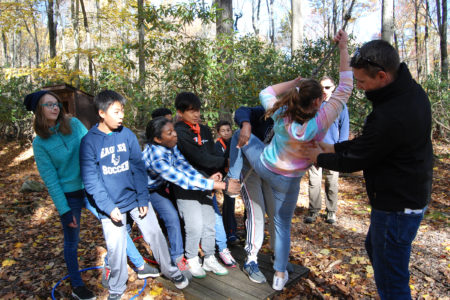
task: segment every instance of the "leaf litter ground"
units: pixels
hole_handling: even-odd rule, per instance
[[[0,253],[1,257],[0,276],[0,299],[51,299],[51,290],[56,283],[67,274],[63,256],[63,237],[58,214],[47,192],[20,193],[20,187],[26,179],[41,181],[29,146],[14,142],[4,143],[0,144]],[[361,173],[343,174],[340,178],[338,218],[336,225],[325,224],[325,210],[314,224],[308,225],[303,223],[303,218],[307,211],[308,193],[307,175],[302,179],[299,200],[292,226],[291,262],[306,266],[311,270],[308,277],[274,297],[278,299],[378,299],[372,269],[364,248],[364,239],[368,228],[370,211]],[[449,224],[450,146],[435,144],[435,162],[432,201],[413,245],[410,267],[411,275],[410,285],[414,299],[449,299],[450,275],[450,235]],[[82,217],[79,251],[80,269],[101,265],[106,251],[100,223],[89,212],[84,211]],[[158,281],[149,279],[140,299],[184,299],[182,292],[165,289]],[[106,299],[108,294],[101,284],[101,269],[81,273],[84,281],[98,295],[98,299]],[[128,286],[124,299],[130,299],[142,288],[144,281],[138,279],[130,267]],[[70,284],[66,279],[55,291],[56,299],[70,298]],[[236,212],[240,235],[244,237],[242,201],[237,200]],[[271,253],[267,237],[261,252]],[[149,257],[148,250],[138,242],[142,255]]]

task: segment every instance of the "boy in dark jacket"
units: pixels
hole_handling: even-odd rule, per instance
[[[173,280],[176,286],[181,289],[188,285],[188,281],[175,266],[171,264],[167,243],[162,233],[149,199],[147,187],[147,176],[139,145],[136,137],[129,129],[122,126],[124,111],[125,98],[116,92],[110,91],[103,91],[96,96],[94,101],[100,117],[100,122],[89,131],[81,141],[80,152],[81,175],[87,192],[94,202],[100,217],[108,252],[108,259],[110,267],[109,288],[109,299],[120,299],[126,288],[126,283],[128,276],[126,254],[126,231],[127,217],[131,217],[137,224],[143,235],[145,242],[150,244],[154,256],[161,268],[162,273]]]
[[[190,271],[195,278],[202,278],[206,276],[205,270],[213,272],[218,275],[225,275],[229,272],[217,260],[214,255],[215,251],[215,216],[211,192],[205,191],[186,190],[178,186],[174,186],[173,188],[177,201],[178,210],[185,223],[185,256],[189,264]],[[207,178],[224,168],[226,163],[226,159],[216,153],[214,146],[214,141],[210,130],[207,126],[200,124],[200,109],[201,103],[199,98],[195,94],[188,92],[182,92],[176,96],[175,104],[178,116],[181,120],[174,125],[178,136],[177,147],[191,165],[203,175]],[[200,243],[205,256],[202,266],[198,256],[198,247]]]

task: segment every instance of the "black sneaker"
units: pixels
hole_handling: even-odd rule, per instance
[[[107,299],[110,300],[120,300],[122,298],[122,294],[110,294]]]
[[[319,215],[319,213],[317,212],[310,212],[307,214],[309,215],[304,218],[304,223],[310,224],[315,222],[317,218]]]
[[[82,285],[84,286],[79,286],[72,289],[72,295],[75,299],[82,300],[95,300],[96,298],[96,297],[93,293],[93,292],[86,288],[86,286]]]
[[[144,268],[141,270],[137,270],[137,277],[140,279],[144,279],[150,277],[154,278],[160,276],[160,273],[158,269],[151,266],[146,263],[144,263]]]

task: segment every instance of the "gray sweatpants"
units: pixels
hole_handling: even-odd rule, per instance
[[[241,193],[247,213],[247,218],[245,222],[247,232],[245,248],[249,260],[257,261],[257,255],[261,247],[264,240],[264,236],[265,214],[267,213],[269,220],[270,245],[273,250],[275,243],[275,235],[273,223],[274,209],[274,201],[270,184],[260,178],[256,172],[252,171],[245,181],[241,190]],[[250,169],[250,165],[245,157],[243,167],[241,174],[241,180],[246,177]]]
[[[185,224],[185,258],[190,259],[196,257],[198,254],[199,244],[201,243],[202,250],[206,257],[215,254],[215,218],[216,218],[213,206],[212,199],[204,204],[196,200],[177,199],[177,204],[179,213]]]
[[[309,211],[316,212],[320,212],[322,203],[321,190],[322,172],[325,178],[326,208],[327,212],[337,212],[338,192],[338,184],[339,172],[311,166],[308,172],[309,174]]]
[[[127,214],[122,215],[122,223],[115,223],[109,218],[101,220],[108,253],[108,260],[111,270],[109,282],[109,294],[123,294],[126,289],[126,284],[128,277],[126,247],[127,241],[126,236],[127,232],[126,225]],[[154,258],[158,263],[163,274],[170,279],[182,274],[177,267],[172,264],[168,248],[167,242],[161,230],[151,203],[149,203],[148,212],[144,218],[139,218],[139,211],[137,207],[128,212],[131,218],[135,221],[141,232],[145,241],[151,248]]]

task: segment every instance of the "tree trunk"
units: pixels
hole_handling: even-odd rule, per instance
[[[439,34],[440,40],[441,65],[441,79],[448,82],[448,67],[447,34],[447,0],[442,0],[442,8],[441,5],[440,0],[436,0],[437,17]]]
[[[36,63],[35,61],[36,68],[39,64],[39,41],[37,37],[37,29],[36,22],[33,15],[32,21],[33,25],[34,35],[32,34],[27,22],[26,22],[25,18],[24,21],[25,27],[27,31],[33,40],[35,45],[35,57]]]
[[[14,31],[13,35],[12,48],[12,67],[15,68],[16,66],[17,59],[16,54],[17,53],[16,50],[16,32]]]
[[[333,31],[332,36],[334,36],[336,34],[337,30],[337,16],[338,14],[337,9],[337,5],[336,0],[332,0],[332,19]]]
[[[76,50],[75,61],[74,65],[75,79],[74,77],[75,83],[75,87],[78,88],[80,87],[80,81],[78,73],[80,69],[80,48],[79,27],[79,0],[72,0],[71,4],[72,18],[72,22],[74,33],[74,38]]]
[[[91,35],[89,27],[88,20],[84,3],[84,0],[80,0],[81,7],[83,16],[83,22],[86,33],[87,39],[87,43],[89,48],[88,55],[89,76],[90,82],[90,88],[89,92],[92,93],[94,92],[94,83],[93,68],[93,64],[91,52],[93,47],[92,42]]]
[[[394,29],[393,27],[394,46],[395,48],[399,53],[400,54],[398,43],[398,37],[397,33],[395,29],[396,20],[395,15],[395,3],[393,0],[393,19]]]
[[[392,0],[382,0],[382,39],[392,44],[392,41],[394,33],[394,1]]]
[[[48,22],[49,40],[50,54],[50,58],[52,58],[56,57],[56,48],[57,28],[57,24],[54,20],[54,1],[52,0],[48,0],[47,3],[47,14]]]
[[[95,1],[96,9],[96,16],[98,27],[97,32],[98,30],[98,45],[101,49],[102,45],[102,28],[100,5],[100,1],[98,0]]]
[[[233,31],[233,14],[232,0],[217,0],[217,5],[220,10],[217,12],[216,21],[216,36],[220,36],[222,34],[231,34]]]
[[[36,68],[40,63],[40,48],[38,36],[37,31],[36,19],[34,17],[33,19],[33,24],[34,34],[34,38],[36,50]]]
[[[291,49],[292,53],[293,53],[301,48],[303,41],[303,17],[302,13],[301,0],[291,0],[292,20],[291,19],[292,28],[291,45]]]
[[[139,71],[139,85],[143,88],[145,85],[145,64],[144,41],[145,30],[144,25],[144,15],[143,17],[144,9],[144,0],[137,0],[138,7],[137,26],[139,38],[138,45],[138,49]]]
[[[261,0],[252,0],[252,26],[254,30],[256,37],[259,33],[259,28],[260,14],[260,10]],[[257,1],[257,4],[255,8],[255,5],[255,1]]]
[[[430,71],[429,54],[428,40],[429,38],[429,1],[427,0],[425,0],[425,11],[426,9],[425,16],[425,31],[424,38],[425,58],[425,74],[426,78],[428,76]]]
[[[273,4],[274,0],[266,0],[267,10],[268,8],[269,22],[269,38],[271,42],[272,45],[274,45],[274,23],[273,8]]]
[[[419,20],[418,19],[420,6],[419,8],[419,1],[421,0],[414,0],[415,15],[414,16],[414,40],[416,56],[417,79],[420,80],[421,71],[419,49],[419,38],[418,25]]]
[[[21,67],[22,67],[22,60],[23,54],[21,50],[22,46],[23,39],[22,32],[23,31],[19,31],[18,34],[17,54],[18,60],[18,66]]]
[[[8,45],[7,46],[7,41],[5,33],[2,30],[2,36],[3,48],[5,60],[5,66],[8,67],[9,67],[9,59],[7,47]]]
[[[232,4],[232,0],[216,0],[217,5],[220,10],[217,12],[216,19],[216,38],[220,38],[227,35],[232,36],[233,32],[233,14],[232,16],[233,9]],[[228,101],[231,99],[222,99],[225,101],[221,101],[219,107],[219,117],[221,120],[225,120],[232,121],[231,111],[231,107],[227,107],[226,103],[232,103],[232,101]],[[226,60],[226,64],[230,66],[233,62],[231,57],[223,58],[225,57],[219,57],[217,60],[222,61]],[[234,74],[232,68],[227,76],[227,80],[231,83],[234,79]],[[232,90],[229,94],[233,94]],[[231,87],[232,85],[227,84]]]

